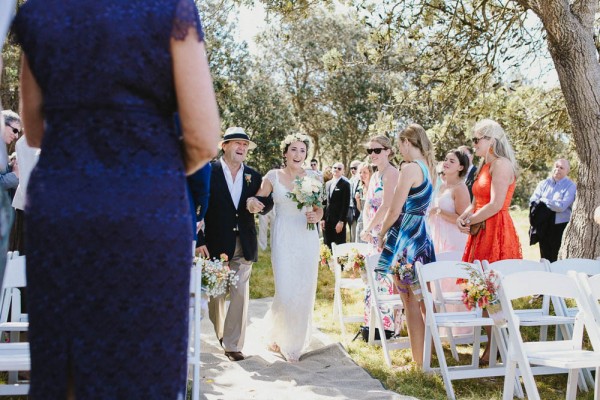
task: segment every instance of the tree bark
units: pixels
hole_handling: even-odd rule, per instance
[[[598,2],[581,0],[575,9],[569,8],[568,2],[556,0],[544,0],[532,6],[532,10],[541,18],[548,35],[548,45],[558,76],[572,126],[573,138],[580,161],[577,185],[577,195],[571,220],[565,232],[559,258],[595,258],[600,256],[600,226],[593,221],[594,210],[600,203],[600,66],[593,36],[593,27],[589,24],[598,8]]]

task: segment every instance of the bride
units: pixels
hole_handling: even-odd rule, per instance
[[[308,210],[297,208],[297,203],[288,197],[288,193],[292,190],[296,179],[309,176],[320,181],[316,173],[311,170],[305,171],[303,165],[308,154],[309,140],[307,135],[298,133],[287,136],[280,146],[285,160],[285,168],[268,171],[256,196],[267,196],[272,192],[276,214],[271,233],[271,256],[275,285],[275,295],[268,318],[271,324],[269,349],[280,353],[290,362],[297,362],[303,350],[308,344],[312,328],[311,324],[317,285],[319,246],[318,230],[307,230],[307,223],[317,223],[323,217],[323,209],[315,206]],[[261,203],[255,198],[249,198],[247,204],[248,210],[254,213],[260,211]]]

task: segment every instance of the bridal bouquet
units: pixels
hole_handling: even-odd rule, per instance
[[[307,176],[301,178],[297,178],[294,182],[294,188],[286,195],[297,203],[297,208],[301,209],[305,207],[310,208],[314,206],[322,207],[322,184],[318,179]],[[312,230],[316,229],[316,223],[307,223],[307,229]]]
[[[212,297],[219,296],[225,294],[230,285],[236,287],[239,279],[235,271],[232,271],[227,264],[227,256],[223,253],[219,259],[213,259],[211,260],[199,257],[194,259],[194,266],[201,268],[202,278],[202,290],[205,295]]]

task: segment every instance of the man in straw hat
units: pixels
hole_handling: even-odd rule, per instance
[[[242,127],[230,127],[225,133],[219,147],[223,153],[220,159],[212,163],[210,186],[210,197],[206,215],[204,232],[200,231],[198,235],[199,253],[205,257],[218,257],[222,254],[226,254],[229,260],[229,266],[240,277],[236,287],[230,287],[230,307],[225,314],[225,295],[210,299],[209,306],[209,316],[219,340],[225,351],[225,355],[232,361],[239,361],[245,358],[242,352],[244,343],[249,297],[249,279],[253,262],[257,261],[258,256],[256,230],[253,214],[247,211],[246,200],[250,197],[254,197],[261,185],[262,177],[258,172],[244,164],[248,151],[257,148]],[[263,198],[261,204],[262,212],[268,212],[273,205],[272,198]]]

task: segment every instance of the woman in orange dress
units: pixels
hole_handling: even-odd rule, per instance
[[[510,259],[522,259],[521,247],[515,227],[509,212],[509,208],[516,185],[517,165],[513,150],[503,129],[498,123],[492,120],[486,119],[476,124],[473,131],[473,144],[475,154],[483,159],[478,175],[473,185],[473,202],[462,214],[457,220],[457,225],[461,231],[469,234],[462,260],[468,262],[476,260],[487,260],[491,263],[499,260]]]
[[[457,225],[462,232],[469,234],[462,260],[468,262],[476,260],[487,260],[491,263],[499,260],[510,259],[522,259],[522,251],[518,236],[509,212],[509,208],[516,185],[517,165],[513,150],[503,129],[496,121],[485,119],[476,124],[473,130],[473,144],[475,154],[483,159],[478,175],[473,185],[473,202],[462,214],[457,220]],[[480,360],[481,364],[489,364],[489,340]],[[487,338],[491,337],[491,329],[486,327]]]

